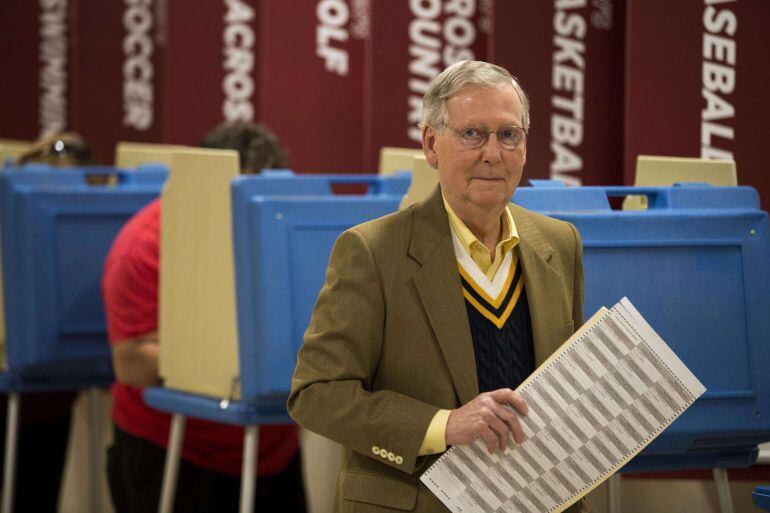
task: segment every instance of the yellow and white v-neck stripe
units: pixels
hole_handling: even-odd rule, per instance
[[[515,307],[522,291],[524,282],[516,252],[511,249],[505,255],[501,262],[495,275],[491,280],[484,274],[459,240],[458,236],[452,232],[453,244],[460,274],[464,298],[471,305],[484,317],[500,329],[504,326]]]

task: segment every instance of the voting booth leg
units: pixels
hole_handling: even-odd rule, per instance
[[[16,460],[18,441],[18,434],[20,403],[20,394],[16,392],[9,394],[7,405],[7,415],[4,466],[3,484],[2,493],[2,513],[12,513],[13,508],[16,464]]]
[[[182,414],[173,414],[172,418],[163,476],[162,489],[158,513],[171,513],[173,510],[182,444],[184,436],[185,418]]]
[[[251,425],[245,427],[244,438],[243,460],[241,484],[240,513],[253,513],[255,497],[257,475],[256,474],[258,447],[259,425]]]
[[[727,472],[727,469],[723,468],[714,468],[713,472],[720,509],[720,513],[734,513]]]
[[[100,503],[101,463],[101,426],[100,403],[100,390],[95,387],[88,389],[88,404],[89,432],[88,451],[90,491],[90,512],[97,513],[101,512]]]
[[[621,513],[621,474],[616,473],[608,478],[608,513]]]

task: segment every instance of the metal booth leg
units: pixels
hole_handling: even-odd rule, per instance
[[[173,510],[182,444],[184,436],[185,418],[182,414],[174,414],[172,418],[163,476],[162,489],[158,512],[161,513],[171,513]]]
[[[608,480],[608,513],[621,513],[621,475],[618,473],[614,473]]]
[[[244,438],[244,446],[241,484],[240,513],[253,513],[256,488],[256,481],[257,477],[256,472],[258,447],[259,425],[251,425],[245,427]]]
[[[100,513],[101,509],[100,505],[101,479],[101,426],[100,403],[100,390],[95,387],[88,390],[88,432],[89,430],[88,443],[89,478],[90,486],[90,509],[91,513]]]
[[[13,507],[15,483],[16,461],[18,442],[18,435],[20,400],[20,394],[16,392],[8,394],[6,433],[5,446],[4,469],[2,492],[2,513],[12,513]]]
[[[726,468],[714,468],[713,471],[714,479],[721,513],[733,513],[733,507],[727,472]]]

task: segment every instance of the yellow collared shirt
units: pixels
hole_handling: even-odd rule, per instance
[[[456,214],[444,197],[444,203],[451,229],[458,238],[468,253],[474,261],[490,280],[493,279],[504,257],[519,241],[518,233],[508,205],[507,204],[501,217],[502,229],[502,237],[496,246],[493,254],[471,231]]]
[[[494,278],[505,255],[515,247],[519,241],[518,233],[509,207],[507,204],[501,217],[502,229],[501,241],[496,245],[494,253],[482,243],[478,239],[452,209],[444,196],[443,198],[445,207],[452,232],[456,235],[466,250],[474,261],[490,280]],[[451,410],[439,410],[434,416],[428,428],[418,453],[419,456],[444,452],[446,448],[446,428]]]

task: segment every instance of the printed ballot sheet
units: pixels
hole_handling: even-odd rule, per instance
[[[659,434],[705,392],[705,388],[646,322],[628,299],[624,298],[610,310],[603,308],[566,342],[517,389],[528,405],[529,415],[520,417],[526,440],[518,447],[511,440],[505,453],[489,454],[481,439],[467,445],[453,447],[422,475],[421,481],[454,513],[487,513],[495,511],[523,513],[559,512],[565,509],[620,468]]]

